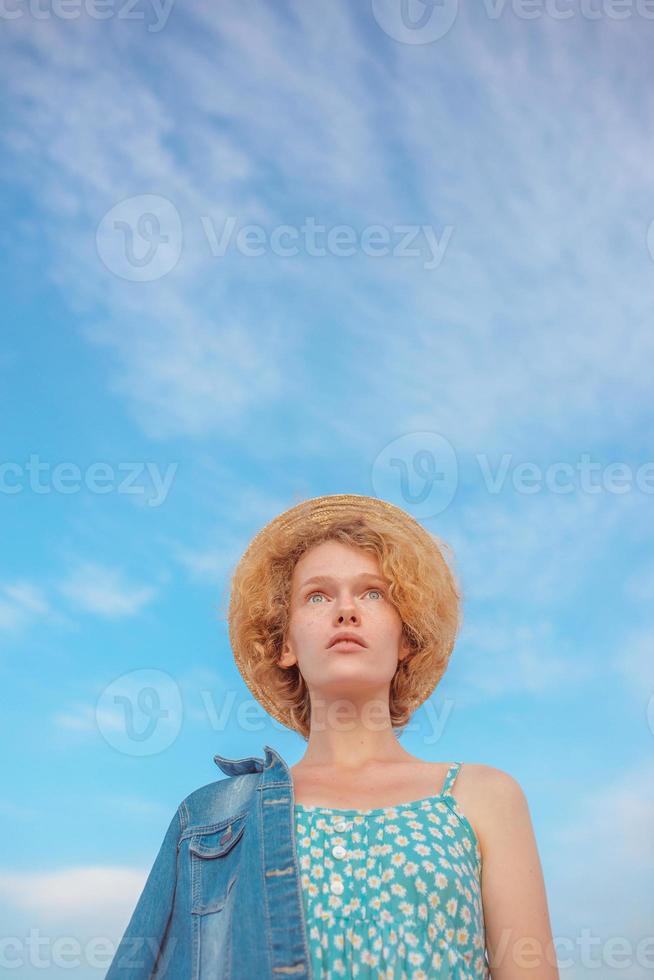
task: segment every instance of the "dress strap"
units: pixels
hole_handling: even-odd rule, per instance
[[[449,766],[442,786],[441,795],[451,795],[451,789],[454,783],[459,770],[463,763],[459,762],[455,762]]]

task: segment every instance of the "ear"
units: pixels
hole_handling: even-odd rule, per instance
[[[297,663],[297,659],[290,649],[290,645],[286,639],[283,645],[282,653],[278,662],[279,666],[284,667],[291,667]]]
[[[404,660],[411,652],[411,647],[409,642],[403,631],[398,657],[399,661]]]

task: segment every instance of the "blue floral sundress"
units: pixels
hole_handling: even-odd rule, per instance
[[[329,980],[340,977],[374,980],[489,980],[481,890],[482,855],[477,836],[450,791],[462,763],[450,764],[440,794],[400,805],[366,810],[342,809],[294,804],[296,839],[313,980]]]

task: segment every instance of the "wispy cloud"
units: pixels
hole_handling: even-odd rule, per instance
[[[244,417],[290,396],[305,405],[304,425],[293,424],[302,440],[313,421],[359,441],[362,433],[434,425],[463,449],[529,445],[535,423],[554,440],[565,440],[576,418],[589,439],[615,433],[640,416],[652,348],[649,289],[653,272],[639,203],[649,184],[642,162],[651,151],[651,129],[622,111],[615,81],[600,70],[609,53],[603,44],[590,47],[581,22],[566,24],[565,44],[546,20],[479,24],[462,11],[452,34],[427,51],[393,43],[341,3],[319,17],[293,2],[286,17],[263,5],[188,11],[203,35],[163,32],[158,45],[161,84],[155,85],[128,56],[134,39],[120,24],[56,23],[24,33],[25,46],[12,52],[7,85],[24,108],[8,136],[14,153],[28,162],[23,176],[44,208],[44,233],[57,235],[60,247],[49,256],[50,273],[79,308],[103,307],[84,328],[85,337],[116,354],[110,384],[150,437],[207,434],[226,424],[240,430]],[[219,225],[231,214],[268,227],[299,223],[307,213],[361,229],[375,223],[453,224],[454,234],[442,267],[427,276],[419,262],[392,258],[212,258],[199,219],[209,214]],[[173,202],[185,222],[183,254],[175,272],[149,288],[111,276],[90,245],[104,211],[128,196],[157,192]],[[295,370],[306,339],[308,301],[312,299],[317,330],[327,329],[376,358],[335,359],[337,384],[318,401],[308,396],[333,360],[305,362],[301,377]],[[89,75],[75,114],[62,111],[73,91],[69,58]],[[345,430],[337,400],[347,389],[359,430]],[[130,102],[116,103],[111,83],[119,66],[130,88]],[[270,177],[294,192],[277,203],[268,191]],[[588,86],[580,46],[597,68],[596,85]],[[625,62],[623,87],[631,87],[637,67]],[[328,286],[337,268],[340,289],[335,297]],[[27,160],[31,137],[44,149]],[[637,24],[620,28],[637,44]],[[283,303],[290,288],[298,305],[295,311]],[[449,97],[465,79],[466,98]],[[538,77],[530,54],[538,37]],[[621,246],[617,248],[611,230],[620,227]],[[595,28],[604,41],[610,25]],[[80,54],[80,32],[90,47]],[[482,159],[473,149],[488,146]]]
[[[106,913],[114,918],[117,911],[123,918],[125,911],[135,904],[147,876],[147,870],[89,865],[39,872],[22,870],[18,873],[0,871],[0,896],[7,902],[11,901],[15,908],[30,912],[44,924],[55,919],[66,919],[72,922],[80,922]]]
[[[94,706],[78,703],[69,706],[64,710],[56,712],[53,716],[53,722],[56,727],[64,731],[86,733],[97,733],[99,725],[98,712]],[[118,711],[114,712],[105,711],[102,720],[103,730],[109,729],[118,732],[123,731],[124,723]]]
[[[130,582],[121,570],[105,566],[95,561],[87,561],[82,563],[60,582],[58,587],[62,594],[79,610],[112,619],[133,616],[155,597],[157,590],[153,587]]]
[[[650,935],[654,903],[651,886],[654,868],[654,768],[649,760],[625,762],[619,777],[608,777],[592,791],[581,788],[574,799],[565,793],[556,826],[548,831],[548,846],[556,848],[557,858],[552,868],[551,901],[560,933],[572,939],[578,951],[582,928],[601,940],[601,944],[595,943],[593,957],[596,963],[603,956],[602,962],[607,972],[610,947],[604,944],[617,937],[632,944],[631,965],[627,974],[635,979],[647,976],[644,962],[636,962],[637,945]]]
[[[51,611],[50,606],[45,594],[41,588],[25,580],[19,580],[13,583],[0,585],[0,629],[11,631],[21,629],[30,623],[38,621],[49,615]]]
[[[568,689],[581,683],[597,673],[577,655],[570,641],[561,636],[554,623],[546,620],[525,623],[509,621],[507,617],[500,621],[479,617],[475,623],[464,627],[456,657],[457,663],[463,673],[469,696],[485,702],[492,698],[511,698],[517,695],[555,693],[565,685]]]

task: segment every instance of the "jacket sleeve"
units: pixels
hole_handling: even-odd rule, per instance
[[[180,804],[172,819],[133,913],[112,960],[105,980],[150,980],[163,947],[171,917],[177,880],[177,854],[182,825]]]

